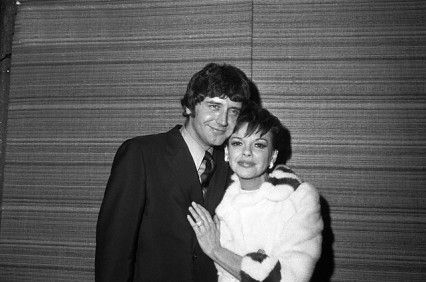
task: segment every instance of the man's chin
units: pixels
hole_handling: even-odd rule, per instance
[[[222,145],[224,143],[222,142],[218,142],[216,143],[212,143],[212,146],[217,147]]]
[[[222,138],[218,139],[212,140],[211,144],[213,145],[211,146],[221,146],[224,142],[226,139],[227,138]]]

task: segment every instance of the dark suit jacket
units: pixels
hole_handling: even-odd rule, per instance
[[[179,125],[167,132],[155,135],[136,137],[123,143],[118,150],[115,157],[98,218],[96,234],[96,250],[95,269],[96,281],[184,281],[217,281],[217,273],[213,263],[200,249],[193,231],[186,218],[190,204],[194,201],[203,205],[213,214],[216,207],[221,200],[229,180],[230,169],[223,159],[223,149],[215,148],[213,156],[217,165],[209,186],[205,202],[203,199],[197,171],[188,148],[179,131]]]

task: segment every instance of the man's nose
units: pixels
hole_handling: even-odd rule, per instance
[[[226,127],[228,124],[228,118],[227,111],[221,111],[218,116],[216,120],[218,124],[224,127]]]

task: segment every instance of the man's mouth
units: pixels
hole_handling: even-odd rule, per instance
[[[210,126],[210,128],[211,128],[213,132],[217,133],[222,134],[226,132],[226,129],[218,129]]]

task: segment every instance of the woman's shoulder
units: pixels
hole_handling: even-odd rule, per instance
[[[272,183],[276,187],[281,188],[281,189],[285,187],[287,189],[292,188],[294,193],[293,197],[299,195],[299,197],[303,195],[308,195],[315,198],[319,197],[319,193],[317,189],[313,185],[308,182],[303,181],[291,168],[285,165],[278,165],[270,175],[268,182]]]
[[[275,167],[275,168],[269,175],[269,177],[267,181],[268,182],[277,187],[284,186],[289,186],[294,190],[296,190],[303,182],[295,173],[291,168],[285,165],[281,164],[280,164]]]

